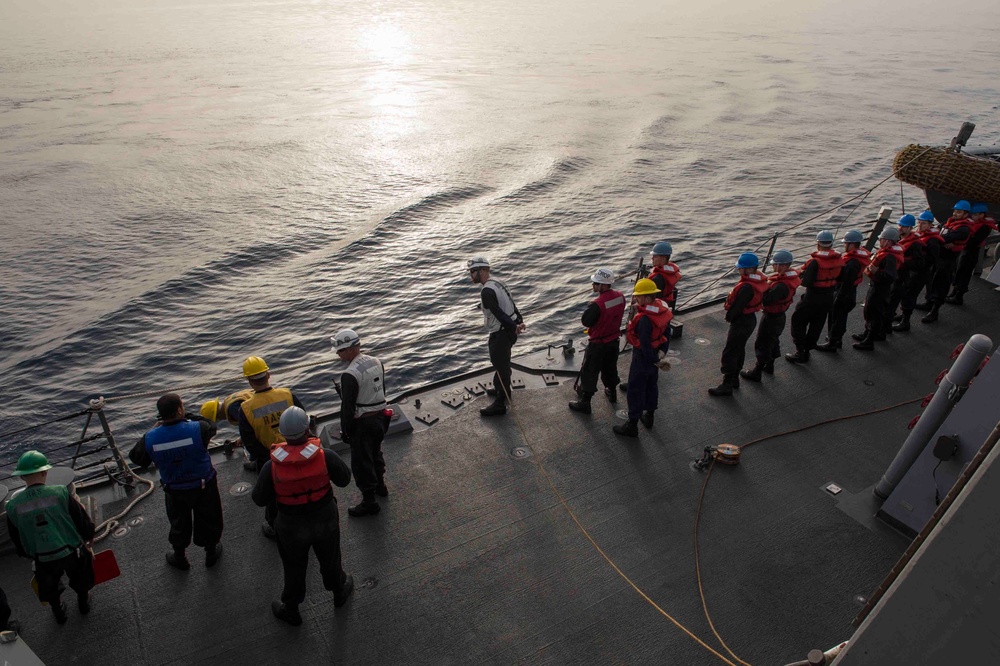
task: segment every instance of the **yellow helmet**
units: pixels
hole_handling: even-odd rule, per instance
[[[208,401],[201,406],[200,411],[201,416],[214,423],[216,422],[220,403],[220,399],[214,399],[209,401]]]
[[[258,356],[250,356],[243,362],[243,376],[249,379],[260,379],[270,370],[264,359]]]
[[[653,295],[659,293],[660,290],[652,280],[644,278],[637,281],[632,294],[636,296],[647,295]]]

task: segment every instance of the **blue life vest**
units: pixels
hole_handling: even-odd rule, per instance
[[[202,439],[200,422],[185,420],[174,424],[157,426],[145,435],[146,448],[149,455],[156,464],[159,470],[161,482],[167,490],[184,490],[204,487],[206,481],[210,480],[216,475],[208,451]]]

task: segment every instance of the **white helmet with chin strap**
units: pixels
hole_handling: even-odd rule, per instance
[[[356,346],[360,345],[360,337],[356,332],[350,329],[346,329],[339,332],[331,338],[334,350],[338,352]]]
[[[614,283],[615,279],[615,275],[611,270],[604,268],[598,268],[591,278],[591,283],[610,285]]]
[[[487,258],[481,256],[477,256],[467,262],[467,269],[472,270],[482,268],[490,268],[490,264]]]

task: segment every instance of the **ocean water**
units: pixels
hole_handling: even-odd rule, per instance
[[[486,363],[486,338],[463,262],[472,255],[486,255],[509,285],[530,327],[516,349],[523,352],[582,333],[578,320],[596,266],[627,272],[656,240],[671,240],[683,272],[680,301],[687,301],[770,235],[853,198],[889,175],[894,151],[911,142],[946,144],[966,119],[980,125],[971,143],[993,144],[1000,137],[999,6],[993,2],[913,2],[719,1],[503,0],[266,1],[240,0],[5,0],[0,6],[0,307],[0,432],[21,428],[82,408],[88,398],[158,390],[237,375],[245,355],[264,355],[278,385],[290,385],[312,411],[330,409],[337,363],[281,372],[293,364],[333,359],[328,338],[341,328],[355,328],[369,347],[384,347],[390,393]],[[779,247],[803,249],[819,229],[851,226],[871,218],[880,205],[922,209],[920,192],[891,180],[860,204],[844,206],[780,238]],[[75,422],[0,439],[0,463],[28,447],[55,448],[79,436]],[[126,444],[151,425],[155,397],[109,405],[111,425]],[[240,383],[182,392],[190,406],[240,387]]]

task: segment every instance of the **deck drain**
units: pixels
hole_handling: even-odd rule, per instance
[[[697,337],[694,341],[696,344],[704,346],[707,345],[711,344],[711,341],[705,338],[701,337]]]
[[[615,412],[615,416],[619,419],[624,421],[628,421],[628,412],[626,409],[622,409]]]
[[[120,526],[112,532],[112,536],[116,538],[120,538],[125,536],[130,532],[130,528],[127,526]]]
[[[360,587],[367,589],[371,589],[375,588],[378,584],[378,580],[373,577],[369,577],[361,583]]]
[[[510,454],[513,458],[518,459],[525,459],[531,457],[533,453],[530,448],[526,447],[516,447],[511,450]]]
[[[138,516],[127,521],[127,524],[131,527],[136,527],[144,523],[144,517]]]
[[[864,606],[868,600],[864,595],[858,594],[853,597],[853,601],[860,606]]]
[[[234,496],[239,496],[244,495],[251,491],[253,486],[247,482],[238,482],[230,488],[229,493]]]
[[[863,382],[865,386],[871,387],[875,385],[875,383],[873,380],[865,379]]]

